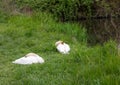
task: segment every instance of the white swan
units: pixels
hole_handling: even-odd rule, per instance
[[[64,42],[62,41],[57,41],[55,44],[56,47],[59,52],[63,54],[69,54],[70,48],[70,46]]]
[[[34,53],[29,53],[23,57],[16,60],[11,63],[20,64],[27,64],[40,63],[44,63],[44,59],[38,55]]]

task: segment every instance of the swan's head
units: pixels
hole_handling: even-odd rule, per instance
[[[56,42],[55,45],[56,46],[60,45],[58,44],[63,44],[64,42],[60,40]]]

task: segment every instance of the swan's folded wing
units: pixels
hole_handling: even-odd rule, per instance
[[[19,64],[32,64],[32,62],[30,61],[31,60],[25,57],[21,57],[23,58],[20,58],[12,62],[12,63]]]

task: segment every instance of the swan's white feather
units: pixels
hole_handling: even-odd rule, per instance
[[[70,50],[70,46],[68,44],[64,43],[61,43],[56,46],[58,47],[56,47],[59,52],[63,54],[68,54]]]
[[[27,64],[40,63],[44,63],[44,59],[38,55],[34,53],[30,53],[26,55],[25,56],[18,59],[12,62],[12,63],[19,64]]]

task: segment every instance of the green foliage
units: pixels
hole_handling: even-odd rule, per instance
[[[0,3],[0,7],[1,7],[0,9],[5,10],[5,12],[9,12],[7,13],[13,12],[13,14],[15,10],[20,11],[20,12],[24,10],[25,11],[27,12],[28,11],[34,10],[38,11],[42,11],[51,13],[56,17],[60,19],[58,20],[65,21],[69,21],[69,20],[71,21],[78,20],[82,18],[88,18],[100,16],[102,15],[103,17],[107,14],[112,16],[119,15],[119,8],[118,10],[119,6],[119,1],[115,0],[110,0],[110,2],[109,2],[105,0],[100,1],[102,0],[1,0]],[[114,11],[112,10],[115,9]],[[29,10],[30,9],[32,10]]]
[[[91,7],[93,3],[94,0],[51,0],[53,1],[49,0],[23,0],[25,1],[21,0],[17,0],[16,3],[20,5],[19,6],[20,8],[26,6],[32,7],[33,9],[38,10],[46,11],[51,13],[55,16],[59,17],[60,19],[64,21],[69,20],[76,20],[79,16],[79,10],[81,10],[81,6],[83,9],[83,5],[85,9],[83,10],[84,14],[85,12],[87,16],[88,14],[86,13],[90,13]]]
[[[116,56],[117,54],[117,44],[111,40],[108,42],[110,43],[107,42],[106,44],[105,42],[103,48],[104,56]]]
[[[9,17],[10,16],[2,11],[0,11],[0,23],[2,23],[7,22],[7,21]]]

